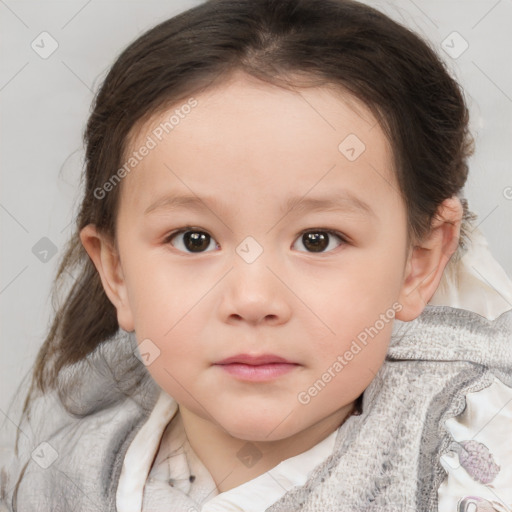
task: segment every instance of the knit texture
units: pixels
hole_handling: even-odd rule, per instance
[[[417,320],[406,323],[396,321],[386,361],[364,393],[361,415],[350,417],[339,430],[332,454],[315,468],[305,485],[288,491],[267,512],[316,511],[437,511],[437,491],[446,474],[439,461],[440,456],[448,451],[453,440],[444,427],[444,421],[464,411],[466,393],[490,386],[495,376],[508,386],[512,386],[512,311],[508,311],[492,322],[473,312],[448,307],[428,305]],[[4,493],[2,506],[14,512],[71,511],[115,511],[116,492],[124,456],[131,442],[153,408],[160,390],[134,354],[136,347],[135,337],[121,331],[118,335],[104,343],[86,360],[67,368],[61,373],[57,390],[37,399],[30,416],[21,426],[19,455],[6,470],[1,486]],[[194,504],[182,494],[174,500],[170,485],[168,511],[186,511]]]

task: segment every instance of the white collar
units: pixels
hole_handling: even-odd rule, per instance
[[[338,429],[310,449],[298,455],[286,459],[267,472],[247,482],[222,493],[215,492],[209,493],[211,497],[202,505],[201,512],[229,512],[234,511],[259,512],[267,508],[293,487],[303,485],[313,469],[332,453]],[[150,415],[131,443],[125,456],[116,496],[116,507],[118,512],[142,512],[144,488],[163,435],[167,425],[179,413],[176,401],[162,390]],[[203,487],[213,481],[209,476],[203,476],[203,481],[195,481],[194,485]],[[180,430],[173,431],[171,441],[181,441],[184,433]],[[185,436],[186,452],[191,449]],[[197,469],[199,459],[195,457],[194,464]],[[197,475],[201,475],[201,471],[193,471]],[[182,467],[179,471],[188,471]]]
[[[512,308],[512,282],[490,252],[485,238],[478,229],[474,228],[472,232],[469,249],[458,262],[451,261],[447,267],[437,291],[428,303],[434,305],[445,305],[473,311],[491,320]],[[239,510],[250,512],[263,510],[276,501],[289,489],[296,485],[302,485],[306,480],[310,471],[331,453],[334,445],[337,430],[306,452],[285,460],[266,473],[228,491],[218,494],[204,503],[202,512],[225,512]],[[154,408],[148,419],[134,438],[126,454],[118,486],[116,501],[118,512],[141,512],[144,488],[164,430],[178,410],[177,403],[166,393],[162,391]]]
[[[491,254],[486,239],[478,229],[474,228],[471,233],[470,245],[467,251],[458,262],[451,260],[446,268],[438,288],[429,302],[432,305],[444,305],[475,312],[490,320],[496,319],[504,312],[512,309],[512,282],[503,269]]]

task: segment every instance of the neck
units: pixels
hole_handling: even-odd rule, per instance
[[[337,429],[354,410],[354,404],[350,403],[329,416],[301,431],[286,438],[272,441],[249,441],[232,436],[218,425],[198,415],[181,405],[179,410],[182,417],[183,424],[189,443],[196,454],[210,473],[217,487],[219,493],[224,492],[245,483],[270,470],[284,460],[304,452],[316,445]]]

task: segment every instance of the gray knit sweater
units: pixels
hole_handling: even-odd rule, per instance
[[[305,485],[289,490],[268,512],[394,511],[437,512],[437,491],[446,474],[439,461],[453,440],[444,426],[444,421],[464,411],[466,393],[490,386],[495,377],[512,388],[512,309],[492,322],[473,312],[449,307],[428,305],[420,317],[409,323],[396,321],[386,361],[364,393],[361,415],[350,417],[339,430],[332,454],[314,469]],[[120,331],[118,335],[104,343],[86,360],[65,369],[60,375],[58,389],[37,399],[29,419],[21,425],[20,452],[3,476],[3,507],[19,512],[64,512],[115,511],[116,492],[125,453],[154,406],[160,390],[145,368],[134,355],[136,338]],[[179,510],[170,498],[167,511]],[[191,500],[189,510],[197,510]]]

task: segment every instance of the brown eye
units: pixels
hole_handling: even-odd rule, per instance
[[[338,234],[329,230],[311,230],[303,233],[299,239],[304,247],[306,248],[306,252],[311,252],[316,253],[327,252],[326,249],[332,250],[344,242],[343,238]],[[342,242],[335,245],[331,238],[336,238]]]
[[[212,237],[208,233],[197,230],[183,230],[170,235],[166,241],[175,247],[185,252],[198,253],[204,252],[213,244],[214,249],[217,245]]]

